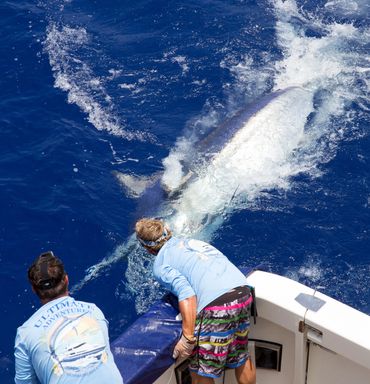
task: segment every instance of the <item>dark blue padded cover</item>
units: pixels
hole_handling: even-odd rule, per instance
[[[176,317],[179,312],[177,298],[171,294],[167,294],[160,300],[151,306],[149,310],[132,324],[128,329],[111,344],[111,349],[113,353],[115,361],[122,375],[124,384],[151,384],[174,363],[172,356],[173,349],[181,333],[181,321],[176,320]],[[255,270],[247,267],[240,267],[240,270],[246,275]]]
[[[113,353],[116,364],[122,375],[124,384],[148,384],[152,383],[166,370],[174,363],[172,356],[173,349],[181,333],[181,321],[175,319],[179,312],[177,308],[177,300],[174,296],[169,294],[164,296],[161,300],[157,302],[142,316],[135,322],[120,336],[111,344],[111,349]]]

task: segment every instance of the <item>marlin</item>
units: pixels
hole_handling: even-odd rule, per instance
[[[166,170],[149,177],[142,177],[116,172],[115,174],[128,196],[138,199],[136,217],[164,217],[175,231],[188,235],[199,235],[205,227],[218,220],[218,216],[228,214],[232,201],[244,193],[255,194],[258,190],[265,189],[276,181],[270,171],[272,167],[278,167],[287,161],[293,150],[298,147],[303,135],[306,118],[312,110],[312,96],[310,92],[298,87],[291,87],[270,94],[247,106],[216,127],[205,137],[184,147],[183,140],[163,161]],[[305,118],[294,121],[297,115]]]
[[[283,90],[278,90],[245,107],[223,122],[197,141],[187,140],[183,137],[178,140],[177,144],[163,161],[164,170],[151,176],[140,176],[115,172],[116,177],[128,196],[138,200],[136,217],[162,217],[169,225],[174,233],[208,240],[222,224],[229,215],[237,209],[242,209],[263,191],[280,187],[296,172],[289,164],[304,137],[304,129],[308,116],[313,110],[313,96],[311,92],[299,87],[290,87]],[[101,270],[126,255],[139,252],[134,235],[131,235],[125,244],[112,255],[89,269],[82,283],[99,274]]]

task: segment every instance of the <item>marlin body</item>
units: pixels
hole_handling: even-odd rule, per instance
[[[243,195],[252,197],[260,190],[273,185],[277,175],[271,174],[271,167],[278,172],[278,168],[284,164],[302,139],[306,119],[312,110],[312,93],[298,87],[291,87],[270,94],[247,106],[213,129],[209,134],[195,142],[189,142],[185,145],[175,147],[164,161],[165,170],[150,177],[139,177],[116,172],[116,176],[129,196],[139,198],[136,217],[144,217],[157,216],[165,218],[176,232],[186,235],[204,237],[201,232],[206,232],[205,236],[214,231]],[[297,114],[304,118],[297,119]]]

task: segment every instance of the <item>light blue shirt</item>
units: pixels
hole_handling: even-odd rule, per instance
[[[110,349],[109,342],[107,322],[103,314],[95,304],[75,300],[71,297],[65,296],[54,300],[44,305],[25,322],[22,326],[18,328],[15,343],[15,365],[16,371],[15,384],[100,384],[104,383],[117,384],[122,384],[123,380],[116,366]]]
[[[161,249],[156,257],[153,266],[153,274],[160,284],[177,296],[180,302],[194,295],[197,297],[197,311],[198,313],[208,304],[231,289],[240,286],[248,284],[246,278],[241,271],[228,260],[227,257],[214,247],[207,243],[198,240],[172,237]]]

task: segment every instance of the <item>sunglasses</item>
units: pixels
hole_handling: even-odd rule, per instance
[[[54,278],[49,277],[48,269],[49,265],[48,260],[41,260],[51,257],[55,257],[53,252],[52,251],[48,251],[41,254],[40,254],[39,258],[41,263],[40,267],[41,279],[37,286],[40,290],[45,290],[53,288],[58,284],[59,284],[60,280],[59,281]]]
[[[163,233],[157,240],[153,241],[145,240],[141,239],[137,234],[136,236],[137,240],[139,241],[142,246],[152,247],[158,245],[168,234],[167,230],[165,229]]]

